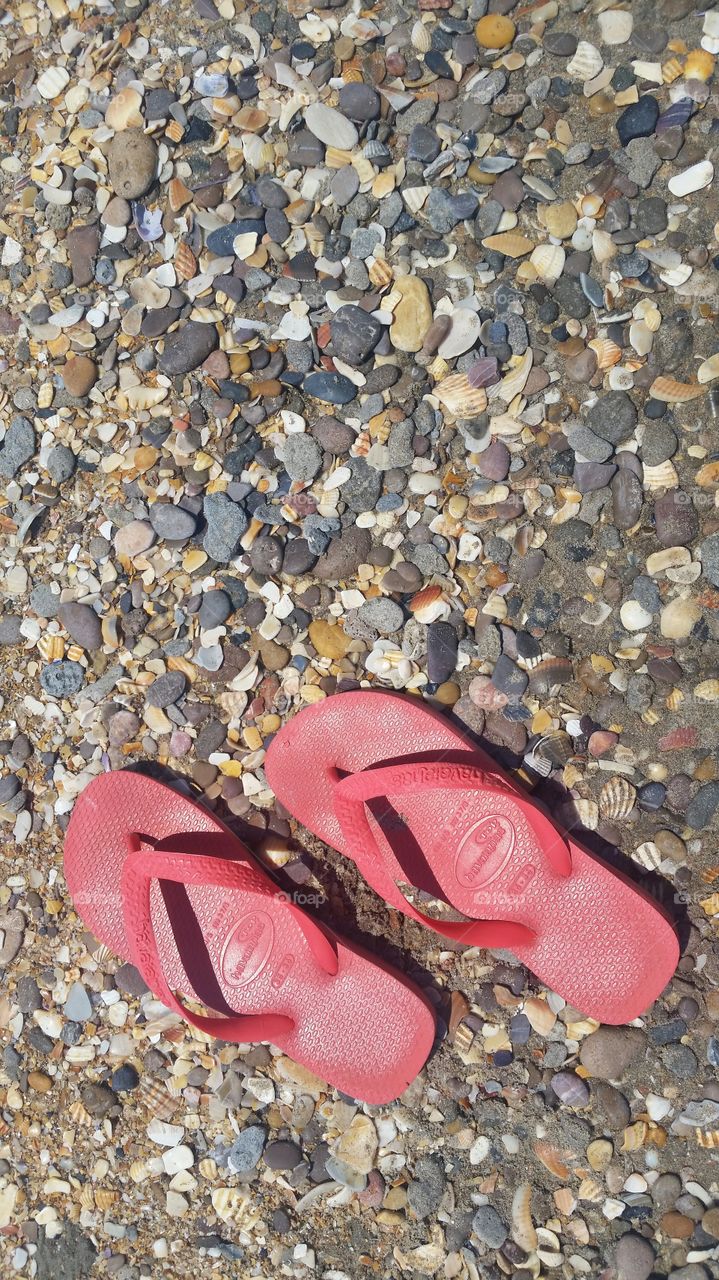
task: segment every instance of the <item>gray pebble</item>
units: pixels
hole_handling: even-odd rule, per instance
[[[76,467],[76,456],[68,446],[57,444],[51,449],[47,459],[47,471],[54,483],[61,484],[72,476]]]
[[[203,540],[203,548],[212,559],[221,563],[227,563],[236,555],[240,540],[248,526],[248,519],[243,509],[223,493],[213,493],[205,496],[202,510],[208,525]]]
[[[251,1126],[240,1133],[227,1152],[227,1161],[230,1172],[238,1174],[249,1173],[256,1167],[262,1155],[266,1139],[266,1131],[259,1126]]]
[[[101,648],[103,642],[101,622],[96,612],[89,605],[76,602],[69,602],[59,606],[57,616],[65,629],[74,641],[87,651],[92,652]]]
[[[154,682],[147,688],[146,701],[149,706],[160,708],[165,708],[174,704],[182,697],[186,689],[187,681],[182,671],[171,670],[156,678]]]
[[[196,517],[190,512],[171,503],[161,502],[154,502],[150,508],[149,515],[150,523],[159,537],[169,541],[185,541],[193,536],[197,527]]]
[[[74,661],[62,660],[52,663],[43,669],[40,675],[40,681],[43,689],[48,695],[58,698],[70,696],[80,691],[85,683],[85,673],[83,667]]]
[[[507,1239],[508,1232],[506,1227],[496,1210],[490,1205],[482,1206],[475,1212],[472,1223],[472,1231],[482,1242],[495,1249],[500,1249]]]
[[[359,617],[365,625],[382,634],[389,635],[399,631],[402,627],[404,620],[404,613],[400,605],[387,597],[376,597],[365,602],[359,609]]]
[[[283,464],[292,481],[308,482],[312,481],[319,471],[322,464],[322,450],[314,438],[304,432],[297,432],[289,435],[286,439],[283,446],[284,451]]]
[[[13,418],[0,445],[0,478],[7,479],[12,479],[15,475],[34,455],[36,447],[36,438],[32,423],[26,418],[18,415]]]

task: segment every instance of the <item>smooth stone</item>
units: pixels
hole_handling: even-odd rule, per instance
[[[655,501],[654,508],[655,531],[660,547],[688,546],[695,538],[698,528],[698,515],[689,495],[680,490],[671,490]],[[719,572],[719,535],[711,535],[716,538],[717,569]],[[707,539],[700,548],[700,557],[704,564],[703,549],[711,539]],[[705,567],[704,569],[705,576],[709,576]]]
[[[77,462],[74,452],[67,445],[59,444],[53,447],[48,455],[46,465],[48,473],[55,484],[60,484],[71,478],[75,471]]]
[[[435,622],[428,625],[427,630],[427,671],[429,680],[433,684],[440,685],[446,682],[454,672],[456,668],[458,651],[458,637],[455,629],[449,622]]]
[[[163,373],[173,376],[191,372],[200,366],[214,350],[218,343],[218,335],[215,325],[202,323],[195,321],[188,321],[177,331],[166,337],[163,350],[157,365]]]
[[[288,435],[284,443],[284,449],[283,462],[285,469],[292,480],[298,482],[311,482],[319,472],[322,465],[322,449],[315,439],[305,432]]]
[[[617,1271],[617,1280],[647,1280],[653,1270],[655,1257],[654,1250],[650,1242],[643,1237],[629,1230],[618,1242],[615,1252],[615,1263]]]
[[[377,345],[384,331],[384,326],[372,315],[359,306],[351,304],[339,308],[330,321],[330,330],[333,353],[340,359],[354,367],[364,363]]]
[[[145,696],[147,705],[163,709],[176,703],[184,694],[187,686],[187,680],[183,672],[175,670],[171,670],[156,678],[148,688]]]
[[[398,631],[402,628],[405,616],[401,606],[394,601],[386,597],[377,597],[366,601],[359,609],[359,615],[361,619],[368,627],[385,635],[390,635]]]
[[[161,502],[155,502],[150,509],[149,518],[153,528],[158,537],[171,541],[183,541],[193,537],[197,527],[197,520],[195,516],[182,508],[171,503]]]
[[[694,830],[702,830],[709,825],[719,806],[719,782],[713,781],[702,786],[689,802],[686,812],[686,824]]]
[[[258,573],[264,575],[275,575],[281,571],[284,552],[284,545],[280,538],[273,535],[256,538],[250,550],[249,557],[252,568]]]
[[[220,257],[228,257],[234,255],[234,242],[238,235],[254,233],[261,237],[265,231],[265,220],[259,215],[263,212],[258,208],[258,216],[254,218],[240,218],[214,230],[207,236],[207,247],[210,252]]]
[[[414,1175],[407,1188],[407,1197],[410,1208],[417,1218],[422,1220],[437,1212],[445,1192],[446,1178],[442,1160],[436,1156],[424,1156],[415,1163]]]
[[[616,122],[616,128],[622,146],[626,148],[633,139],[651,136],[655,130],[660,111],[658,101],[650,94],[644,94],[634,103],[629,104],[618,118]]]
[[[84,287],[92,283],[94,274],[94,262],[100,242],[100,235],[97,226],[91,225],[87,225],[74,228],[67,233],[66,243],[72,271],[73,284],[79,287]]]
[[[362,122],[376,119],[380,115],[381,107],[381,99],[379,94],[372,86],[357,82],[352,82],[341,87],[339,95],[339,107],[342,114],[353,121]]]
[[[135,740],[140,728],[140,720],[134,713],[126,710],[120,710],[110,718],[108,726],[108,733],[110,745],[114,747],[120,747]]]
[[[250,1173],[257,1165],[263,1153],[266,1140],[266,1130],[259,1126],[252,1126],[243,1130],[232,1144],[227,1153],[227,1162],[231,1173],[242,1174]]]
[[[614,445],[618,444],[628,439],[632,434],[636,425],[638,416],[636,407],[625,391],[610,391],[601,396],[587,414],[587,425],[594,434]],[[601,461],[605,459],[591,459]]]
[[[582,1041],[580,1052],[580,1061],[590,1075],[606,1081],[620,1080],[629,1067],[643,1055],[647,1044],[647,1034],[639,1028],[607,1026],[601,1026]]]
[[[699,556],[701,561],[703,576],[715,587],[719,588],[719,533],[714,533],[703,540],[699,548]]]
[[[419,351],[432,321],[432,309],[428,287],[419,276],[401,276],[393,282],[392,291],[400,293],[400,300],[394,310],[392,323],[390,327],[390,339],[395,349],[410,353]]]
[[[63,1007],[63,1015],[73,1022],[84,1023],[90,1020],[93,1014],[93,1008],[85,987],[81,983],[76,981],[71,986]]]
[[[103,643],[101,621],[94,609],[88,605],[77,602],[69,602],[59,606],[57,616],[65,629],[74,641],[83,648],[90,652],[101,648]]]
[[[357,389],[350,379],[343,375],[336,372],[324,371],[311,373],[304,379],[303,388],[305,392],[315,398],[333,404],[342,405],[350,403],[355,397],[357,393]]]
[[[269,1168],[277,1170],[292,1170],[302,1163],[303,1158],[301,1148],[294,1142],[286,1140],[279,1140],[268,1144],[264,1150],[264,1162]]]
[[[117,554],[131,559],[142,554],[152,546],[155,540],[155,533],[150,523],[144,520],[133,520],[117,530],[114,539],[114,546]]]
[[[72,695],[80,691],[85,684],[85,672],[81,665],[71,660],[62,660],[53,663],[43,669],[40,675],[40,682],[45,692],[51,696],[61,698]]]
[[[318,557],[310,548],[306,538],[302,537],[297,537],[289,540],[285,545],[285,550],[282,568],[283,573],[290,576],[300,576],[310,571],[316,563]]]
[[[643,492],[641,484],[637,478],[628,468],[619,467],[611,482],[614,522],[617,528],[624,530],[629,529],[636,525],[640,517],[643,501]]]
[[[585,1081],[571,1071],[562,1071],[553,1076],[551,1081],[552,1089],[559,1099],[568,1106],[581,1108],[588,1104],[590,1096],[590,1090]]]
[[[146,193],[154,181],[157,167],[158,153],[157,145],[154,140],[140,128],[129,128],[116,133],[109,144],[107,154],[110,183],[116,194],[128,200],[137,199]]]
[[[337,205],[342,208],[349,204],[357,194],[360,184],[359,175],[353,165],[346,165],[333,173],[330,182],[330,191]]]
[[[98,369],[96,363],[88,356],[80,355],[71,357],[67,361],[62,371],[65,390],[74,398],[81,398],[88,395],[98,378]]]
[[[370,554],[372,542],[369,530],[353,525],[332,540],[325,554],[320,557],[315,568],[315,574],[318,579],[326,581],[340,581],[353,577],[361,563],[366,563]]]
[[[492,481],[499,482],[505,479],[508,473],[511,460],[511,455],[508,448],[502,441],[494,440],[487,448],[478,455],[477,467],[481,476]]]
[[[615,464],[606,464],[591,462],[577,462],[574,467],[573,478],[576,487],[582,495],[601,490],[607,487],[610,483],[617,470]]]
[[[500,1249],[507,1239],[508,1232],[504,1223],[495,1209],[490,1205],[484,1205],[477,1209],[472,1219],[472,1231],[483,1243],[495,1249]]]
[[[210,630],[223,624],[234,612],[232,602],[228,594],[223,589],[214,589],[208,591],[203,595],[199,611],[200,624],[203,629]]]

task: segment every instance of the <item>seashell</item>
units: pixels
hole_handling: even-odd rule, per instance
[[[638,846],[632,855],[632,859],[647,870],[657,870],[661,864],[662,856],[658,848],[655,843],[651,841],[647,841]]]
[[[530,1183],[525,1182],[518,1185],[515,1191],[512,1202],[512,1236],[516,1244],[526,1251],[533,1251],[537,1245],[537,1233],[532,1220],[531,1209],[532,1187]]]
[[[701,364],[697,371],[697,377],[700,384],[705,384],[719,378],[719,353],[715,353]]]
[[[622,359],[622,350],[618,345],[608,338],[597,338],[592,340],[586,345],[596,353],[598,368],[603,370],[614,366]]]
[[[488,394],[488,399],[500,398],[507,404],[511,403],[515,396],[520,395],[526,384],[533,362],[533,353],[532,348],[528,347],[527,351],[523,354],[516,366],[498,383],[492,386]]]
[[[529,260],[540,278],[546,283],[553,284],[558,280],[562,272],[566,257],[565,250],[560,246],[548,244],[543,244],[537,246],[532,252]]]
[[[142,103],[142,98],[139,92],[128,85],[121,90],[113,97],[108,105],[105,116],[105,123],[115,131],[122,131],[129,127],[144,126],[140,110]]]
[[[168,192],[170,207],[173,212],[178,212],[186,205],[192,201],[193,195],[192,191],[179,179],[175,177],[171,179],[168,188]]]
[[[555,1190],[553,1194],[553,1199],[558,1211],[564,1216],[571,1216],[577,1202],[575,1196],[569,1187],[563,1187]]]
[[[595,801],[580,797],[571,799],[569,803],[562,805],[560,812],[560,821],[565,828],[571,829],[578,825],[582,826],[588,830],[596,830],[598,824],[599,814],[598,805]]]
[[[437,348],[437,352],[442,359],[449,360],[463,354],[476,344],[479,337],[481,323],[478,313],[466,308],[457,308],[452,314],[448,331]],[[429,330],[423,345],[425,345],[429,336]]]
[[[620,1150],[626,1152],[640,1149],[645,1143],[649,1129],[645,1121],[639,1120],[625,1128],[623,1132],[623,1141]]]
[[[570,1176],[570,1168],[566,1161],[573,1158],[573,1154],[570,1150],[557,1148],[547,1141],[540,1140],[534,1143],[534,1153],[546,1169],[556,1177],[566,1181]]]
[[[713,74],[715,65],[715,59],[713,55],[704,49],[699,48],[691,51],[685,61],[683,71],[684,77],[688,80],[697,80],[701,82],[707,82]]]
[[[447,616],[450,610],[449,604],[445,597],[442,586],[431,584],[423,588],[412,597],[409,603],[409,609],[418,621],[426,623]]]
[[[648,355],[652,348],[653,342],[653,335],[644,321],[640,319],[632,322],[629,328],[629,340],[632,347],[639,356],[643,356]]]
[[[182,141],[185,131],[184,126],[178,121],[173,119],[168,124],[165,131],[166,136],[173,142],[177,144]]]
[[[215,1160],[210,1157],[206,1157],[199,1162],[198,1169],[201,1175],[208,1181],[213,1181],[217,1178],[218,1170]]]
[[[155,1117],[161,1120],[169,1121],[175,1113],[177,1105],[176,1101],[168,1092],[166,1088],[162,1088],[151,1080],[143,1080],[136,1091],[135,1096],[151,1113]]]
[[[572,681],[574,674],[571,661],[567,658],[551,656],[542,660],[531,671],[529,677],[529,691],[534,694],[546,694],[558,689],[562,685]]]
[[[669,179],[668,184],[669,189],[673,195],[681,197],[705,188],[711,184],[714,176],[714,166],[710,160],[703,160]]]
[[[555,768],[562,768],[575,754],[573,744],[569,734],[562,730],[553,730],[540,738],[533,748],[533,754],[541,759],[545,760]]]
[[[41,97],[47,101],[51,101],[64,91],[70,80],[70,76],[67,70],[61,67],[50,67],[39,76],[36,83],[36,87]]]
[[[47,662],[51,662],[63,659],[65,654],[65,640],[59,635],[55,635],[45,632],[40,637],[37,643],[37,648],[41,655]]]
[[[109,1210],[120,1198],[119,1192],[114,1190],[99,1189],[94,1192],[95,1205],[102,1212]]]
[[[470,418],[477,416],[483,412],[487,405],[487,395],[484,389],[472,387],[466,374],[454,374],[443,380],[436,388],[434,393],[447,410],[455,417]]]
[[[604,60],[599,50],[593,45],[586,41],[580,41],[574,55],[567,65],[567,71],[571,77],[586,82],[597,76],[604,66]]]
[[[519,258],[531,253],[535,247],[535,243],[519,233],[514,231],[505,231],[485,237],[481,242],[483,246],[500,253],[511,258]]]
[[[719,679],[707,679],[696,686],[694,690],[695,697],[701,701],[709,703],[719,701]]]
[[[417,186],[403,189],[401,193],[407,207],[411,213],[418,213],[426,202],[432,189],[430,186]]]
[[[602,1138],[590,1142],[587,1148],[587,1158],[592,1169],[597,1172],[602,1172],[606,1170],[612,1159],[614,1150],[612,1142],[607,1139]]]
[[[431,37],[429,29],[427,25],[418,21],[412,26],[411,37],[411,43],[416,50],[421,53],[425,53],[429,51],[431,47]]]
[[[174,264],[178,279],[187,281],[193,278],[197,272],[197,259],[187,243],[182,240],[178,246],[175,255]]]
[[[469,1053],[475,1039],[475,1031],[468,1025],[466,1021],[461,1021],[458,1026],[455,1033],[453,1042],[459,1053],[465,1055]]]
[[[38,393],[38,408],[49,408],[52,404],[54,396],[54,388],[52,383],[46,382],[40,385]]]
[[[247,1194],[236,1187],[221,1187],[212,1192],[211,1199],[213,1209],[223,1221],[233,1223],[245,1230],[249,1230],[260,1219],[260,1210],[252,1207],[250,1198]]]
[[[137,1184],[139,1184],[150,1176],[150,1170],[146,1160],[137,1159],[132,1161],[129,1170],[132,1180]]]
[[[695,1131],[696,1140],[699,1146],[706,1149],[715,1149],[719,1148],[719,1130],[710,1131],[706,1131],[696,1128]]]
[[[534,996],[524,1001],[523,1011],[535,1031],[539,1034],[545,1036],[549,1035],[555,1024],[557,1015],[551,1010],[546,1000]]]
[[[682,73],[682,65],[678,58],[674,56],[661,66],[663,84],[670,84],[679,78]]]
[[[662,489],[672,489],[678,487],[679,479],[672,460],[668,459],[654,467],[643,464],[643,474],[644,486],[651,491]]]
[[[371,281],[376,287],[381,289],[385,288],[391,284],[393,277],[392,267],[384,259],[374,259],[368,269],[369,276]]]
[[[621,776],[614,776],[605,783],[601,790],[599,800],[599,811],[602,817],[611,820],[626,818],[635,806],[637,793],[635,787],[625,778]]]
[[[681,383],[670,377],[660,376],[651,383],[649,394],[654,398],[669,403],[682,403],[690,401],[704,394],[704,387],[699,384],[687,384]]]
[[[583,1178],[580,1184],[577,1194],[579,1200],[591,1203],[600,1203],[604,1200],[606,1192],[604,1188],[596,1179],[590,1178]]]

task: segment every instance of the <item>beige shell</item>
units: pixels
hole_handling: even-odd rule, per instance
[[[142,127],[143,121],[140,111],[142,103],[142,98],[139,92],[128,86],[119,91],[111,100],[107,108],[105,116],[105,123],[111,128],[118,131],[137,126]]]
[[[440,401],[453,416],[464,418],[472,418],[483,412],[487,405],[487,395],[485,389],[472,387],[466,374],[453,374],[443,380],[435,389],[435,394]]]
[[[714,1149],[719,1148],[719,1130],[709,1131],[703,1131],[697,1127],[695,1134],[698,1145],[703,1148],[710,1149]]]
[[[554,284],[559,278],[562,272],[566,257],[565,250],[560,246],[548,244],[537,245],[531,254],[530,261],[540,278],[547,283]]]
[[[454,1038],[454,1044],[459,1053],[466,1054],[470,1051],[475,1038],[475,1033],[464,1020],[458,1026]]]
[[[565,1161],[571,1157],[572,1152],[561,1150],[549,1142],[541,1140],[534,1143],[534,1153],[546,1169],[556,1177],[566,1181],[570,1176],[570,1167]]]
[[[44,100],[51,101],[64,91],[70,80],[70,75],[64,67],[50,67],[39,76],[36,83],[37,91]]]
[[[48,408],[52,405],[54,394],[54,388],[52,383],[46,382],[40,386],[38,393],[38,407],[43,409]]]
[[[705,384],[719,378],[719,353],[715,353],[701,364],[697,371],[697,377],[700,384]]]
[[[513,231],[507,231],[491,235],[482,240],[482,246],[496,251],[510,258],[519,258],[531,253],[536,246],[534,242],[517,232]]]
[[[191,202],[193,195],[192,191],[178,178],[172,178],[168,186],[168,194],[170,206],[173,212],[178,212],[186,205]]]
[[[43,658],[48,662],[52,662],[63,658],[65,654],[65,641],[60,635],[53,635],[46,632],[39,639],[37,645],[38,650]]]
[[[632,855],[632,859],[647,870],[657,870],[661,863],[662,859],[661,853],[655,843],[651,841],[647,841],[638,846]]]
[[[198,1170],[202,1177],[209,1181],[215,1181],[218,1174],[218,1169],[215,1160],[210,1157],[206,1157],[198,1163]]]
[[[695,686],[694,693],[695,697],[700,701],[709,703],[719,701],[719,679],[708,679]]]
[[[393,277],[392,269],[385,259],[377,258],[371,264],[368,269],[370,281],[378,288],[385,288],[391,284]]]
[[[603,67],[604,61],[600,51],[593,45],[586,41],[580,41],[572,58],[567,65],[567,72],[573,78],[586,82],[597,76]]]
[[[414,48],[421,53],[425,53],[429,51],[431,47],[431,37],[429,29],[427,25],[417,20],[412,28],[411,35],[411,41]]]
[[[591,1178],[584,1178],[581,1182],[578,1191],[578,1200],[592,1203],[601,1203],[605,1197],[606,1192],[602,1185],[595,1179]]]
[[[714,71],[715,59],[710,52],[703,49],[694,49],[688,55],[684,64],[683,73],[686,79],[705,82],[710,79]]]
[[[512,1202],[512,1222],[513,1226],[512,1235],[516,1244],[526,1251],[533,1251],[537,1246],[537,1233],[532,1220],[531,1208],[532,1188],[530,1183],[526,1182],[518,1185],[514,1194]]]
[[[587,1148],[587,1158],[592,1169],[597,1172],[603,1172],[608,1166],[611,1161],[613,1154],[613,1143],[607,1139],[601,1138],[590,1142]]]
[[[623,1132],[623,1139],[621,1151],[626,1152],[640,1149],[644,1145],[648,1132],[648,1126],[646,1122],[640,1120],[626,1127]]]
[[[490,387],[488,393],[488,399],[498,398],[508,404],[523,391],[530,373],[533,361],[533,350],[529,347],[523,355],[516,366],[508,372],[500,382]]]
[[[119,1200],[120,1196],[119,1192],[115,1190],[99,1189],[95,1191],[94,1197],[96,1206],[100,1211],[104,1212],[110,1209]]]
[[[597,338],[592,340],[588,343],[588,347],[596,353],[598,368],[602,370],[612,367],[618,363],[622,357],[622,351],[620,347],[610,339],[606,338]]]
[[[556,1014],[552,1012],[546,1001],[538,997],[531,997],[524,1002],[523,1010],[533,1029],[540,1035],[549,1035],[556,1022]]]
[[[248,1230],[259,1221],[261,1211],[252,1207],[249,1196],[238,1188],[222,1187],[212,1192],[211,1199],[214,1210],[224,1221],[234,1223],[244,1230]]]
[[[631,812],[635,805],[637,792],[635,787],[625,778],[621,776],[614,776],[607,781],[601,789],[599,801],[599,810],[602,817],[611,820],[624,818]]]
[[[697,384],[687,384],[681,383],[672,378],[664,376],[658,376],[651,385],[649,393],[653,398],[669,403],[683,403],[695,399],[704,394],[704,386]]]
[[[719,484],[719,462],[715,461],[704,464],[695,475],[695,482],[701,487],[712,487]]]
[[[428,186],[417,186],[406,188],[402,192],[402,196],[407,207],[411,213],[418,213],[422,208],[428,198],[432,188]]]
[[[135,1096],[150,1111],[153,1116],[162,1120],[170,1120],[176,1111],[176,1102],[169,1094],[166,1088],[161,1087],[152,1081],[142,1081]]]
[[[576,1206],[577,1201],[572,1191],[569,1187],[563,1187],[555,1190],[553,1194],[553,1199],[559,1213],[567,1217],[572,1214]]]
[[[178,120],[171,120],[168,124],[165,131],[167,136],[175,143],[181,142],[184,136],[185,128]]]
[[[180,241],[175,254],[174,265],[179,280],[187,281],[193,278],[197,272],[197,260],[194,253],[184,241]]]
[[[668,459],[654,467],[644,464],[643,469],[644,486],[651,491],[662,489],[672,489],[678,487],[679,479],[676,469],[671,460]]]

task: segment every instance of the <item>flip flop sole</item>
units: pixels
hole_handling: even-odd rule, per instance
[[[568,878],[553,873],[524,814],[512,797],[475,789],[462,791],[419,787],[412,794],[369,804],[372,828],[391,878],[443,898],[469,919],[514,920],[535,930],[536,940],[514,952],[542,981],[586,1014],[609,1024],[630,1022],[653,1003],[671,977],[679,958],[678,941],[670,920],[648,894],[569,838],[573,870]],[[338,777],[381,765],[443,760],[461,765],[473,761],[518,790],[493,761],[441,715],[412,697],[376,691],[356,691],[328,698],[297,714],[272,740],[266,762],[267,779],[282,805],[325,842],[347,854],[345,836],[335,813],[333,793]]]
[[[434,1017],[423,995],[406,978],[335,935],[339,972],[331,976],[315,961],[300,925],[285,904],[282,891],[266,876],[271,893],[153,882],[151,890],[152,925],[169,987],[216,1009],[222,1000],[231,1011],[244,1014],[283,1013],[294,1019],[295,1026],[279,1047],[300,1063],[351,1096],[378,1103],[395,1099],[421,1070],[434,1040]],[[70,894],[87,927],[122,959],[130,959],[131,951],[123,923],[122,872],[131,833],[143,837],[158,849],[236,859],[242,847],[232,833],[206,809],[175,790],[136,772],[121,771],[97,777],[77,800],[65,840],[65,874]]]

